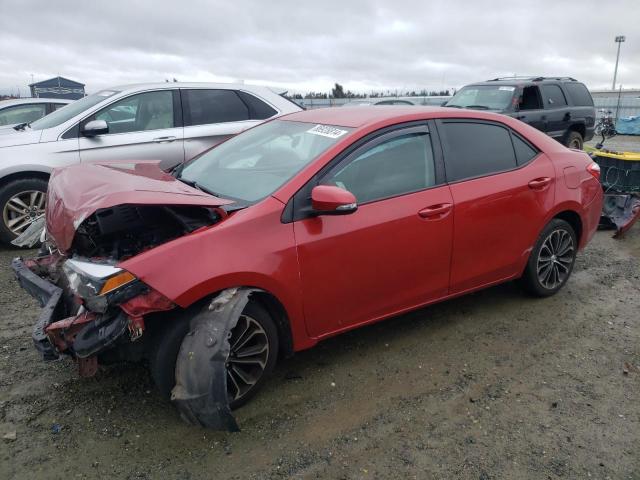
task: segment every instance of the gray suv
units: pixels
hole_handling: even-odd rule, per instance
[[[2,215],[0,226],[0,241],[7,243],[13,240],[44,212],[45,196],[48,178],[52,169],[82,162],[107,162],[117,160],[158,160],[179,163],[195,156],[227,138],[272,117],[301,110],[299,106],[283,97],[283,93],[264,87],[245,85],[197,83],[162,83],[115,87],[83,98],[24,127],[21,131],[0,136],[0,208]]]
[[[489,110],[502,113],[520,120],[546,133],[567,147],[582,149],[583,142],[593,138],[595,125],[595,110],[593,100],[585,85],[570,77],[504,77],[468,85],[459,90],[444,106],[450,107]]]

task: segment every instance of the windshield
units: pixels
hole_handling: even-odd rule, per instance
[[[450,107],[473,108],[502,111],[508,108],[514,94],[515,86],[493,85],[478,85],[476,86],[468,86],[464,87],[454,95],[452,99],[447,102],[446,106]]]
[[[69,104],[30,124],[31,129],[38,130],[55,127],[69,120],[75,116],[90,108],[104,100],[120,92],[111,90],[106,90],[85,97]]]
[[[351,129],[347,128],[281,120],[276,120],[256,127],[230,139],[193,160],[184,167],[178,178],[217,196],[248,202],[254,202],[271,194],[323,152],[343,138]]]

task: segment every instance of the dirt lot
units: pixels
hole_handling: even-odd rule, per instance
[[[552,299],[527,299],[513,283],[435,306],[335,338],[280,364],[264,392],[236,413],[242,432],[234,434],[212,432],[183,425],[171,406],[160,400],[144,366],[110,367],[93,379],[79,379],[74,364],[66,360],[44,364],[31,346],[30,331],[38,307],[13,281],[8,264],[16,251],[0,250],[0,436],[16,434],[16,440],[0,439],[0,478],[177,478],[301,478],[556,479],[640,479],[640,226],[636,226],[624,240],[612,240],[610,232],[601,232],[579,257],[574,275],[565,289]]]

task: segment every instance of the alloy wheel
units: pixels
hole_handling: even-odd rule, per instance
[[[243,314],[229,336],[230,351],[227,363],[227,394],[230,402],[238,401],[254,387],[262,376],[266,367],[270,352],[268,337],[263,327],[253,318]]]
[[[567,230],[559,228],[551,232],[544,241],[538,255],[537,270],[538,279],[541,285],[546,289],[553,290],[565,282],[570,272],[574,260],[575,252],[574,241],[572,236]]]
[[[18,193],[9,199],[6,203],[3,209],[3,220],[6,227],[17,236],[21,234],[30,225],[45,212],[45,192],[34,190],[29,190]]]

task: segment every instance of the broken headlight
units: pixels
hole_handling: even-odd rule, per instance
[[[79,297],[86,300],[98,296],[103,296],[116,291],[121,288],[137,280],[135,276],[127,271],[112,265],[92,262],[84,260],[74,259],[68,259],[63,266],[63,271],[67,279],[70,289]]]

